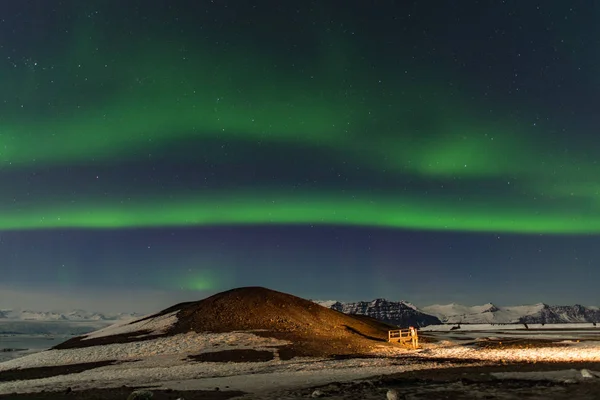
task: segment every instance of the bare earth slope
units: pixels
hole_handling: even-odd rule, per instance
[[[237,331],[253,331],[257,335],[273,337],[291,342],[289,346],[280,349],[280,357],[287,358],[298,356],[327,356],[365,353],[376,345],[386,345],[387,331],[395,328],[387,324],[372,319],[347,315],[295,296],[260,287],[244,287],[220,293],[199,301],[179,304],[144,319],[157,318],[177,311],[177,320],[165,333],[153,335],[143,331],[84,340],[80,337],[74,338],[54,348],[60,349],[85,347],[104,344],[138,341],[190,332],[204,333],[209,332],[219,333]]]

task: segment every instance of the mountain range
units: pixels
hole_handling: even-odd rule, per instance
[[[408,302],[404,301],[395,302],[380,298],[369,302],[364,301],[347,303],[335,301],[314,301],[324,306],[348,314],[356,314],[369,316],[400,327],[414,326],[421,327],[429,325],[444,324],[514,324],[518,323],[535,324],[577,323],[600,322],[600,309],[596,307],[588,307],[580,305],[566,306],[554,306],[541,303],[530,305],[507,307],[497,306],[491,303],[478,306],[466,306],[458,304],[435,305],[419,308]]]
[[[334,302],[317,302],[317,303],[340,312],[347,314],[365,315],[390,324],[398,326],[413,326],[420,327],[430,325],[442,324],[440,319],[435,316],[424,313],[411,303],[403,301],[395,302],[380,298],[372,301],[362,301],[350,303]]]
[[[401,327],[413,326],[420,327],[441,324],[514,324],[518,323],[539,324],[600,322],[600,308],[579,305],[565,306],[555,306],[542,303],[509,307],[497,306],[491,303],[478,306],[466,306],[453,303],[445,305],[433,305],[420,308],[407,301],[391,301],[381,298],[370,301],[346,302],[312,300],[316,303],[346,314],[365,315]],[[81,310],[61,311],[44,311],[0,309],[0,323],[23,322],[46,322],[55,324],[62,322],[82,323],[87,322],[108,323],[142,317],[140,313],[104,313]]]
[[[544,324],[600,322],[600,309],[596,307],[588,307],[580,305],[564,306],[550,305],[543,303],[538,304],[507,307],[498,306],[489,303],[481,306],[466,307],[457,304],[439,305],[424,307],[423,311],[439,318],[445,323],[469,323],[473,324],[490,323],[504,324],[511,323]]]
[[[0,309],[0,321],[42,321],[46,322],[53,321],[69,321],[74,322],[97,321],[115,321],[140,317],[143,314],[131,313],[107,313],[91,312],[83,310],[57,311],[40,311],[9,309]]]

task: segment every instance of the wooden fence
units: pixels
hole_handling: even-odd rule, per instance
[[[388,342],[393,342],[398,343],[404,346],[415,348],[419,347],[418,346],[418,332],[415,328],[414,333],[414,337],[411,333],[411,329],[401,329],[397,330],[392,330],[388,331]]]

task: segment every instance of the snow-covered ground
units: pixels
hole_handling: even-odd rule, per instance
[[[337,380],[353,379],[404,370],[393,359],[383,358],[360,360],[343,360],[337,361],[307,358],[297,358],[287,361],[279,360],[276,346],[283,346],[287,342],[255,335],[247,332],[197,335],[192,333],[160,338],[139,342],[96,346],[80,349],[51,350],[0,363],[0,373],[6,370],[82,363],[116,359],[122,363],[95,369],[76,374],[33,380],[4,382],[0,383],[0,393],[23,392],[34,392],[46,389],[59,390],[70,387],[79,389],[97,387],[115,387],[151,383],[170,388],[212,389],[216,386],[228,386],[232,389],[256,391],[265,388],[273,389],[304,386]],[[274,351],[275,360],[268,362],[234,363],[204,362],[192,362],[187,359],[187,355],[235,349],[248,349]],[[406,354],[407,350],[399,349],[396,351]]]
[[[419,352],[420,357],[468,359],[482,360],[496,362],[576,362],[600,362],[600,342],[593,341],[587,342],[565,340],[557,343],[557,346],[541,347],[515,348],[482,348],[465,345],[461,345],[451,341],[443,341],[435,344],[431,344]]]
[[[442,340],[433,344],[425,344],[423,349],[416,351],[407,350],[399,347],[380,346],[374,353],[382,357],[366,359],[335,360],[300,358],[284,361],[279,359],[277,347],[287,343],[274,339],[261,337],[250,332],[233,332],[216,334],[201,334],[191,333],[131,343],[103,345],[79,349],[51,350],[0,363],[0,372],[10,369],[72,364],[109,360],[117,360],[117,364],[73,374],[33,380],[0,382],[0,393],[23,392],[34,392],[44,390],[62,390],[68,387],[75,389],[151,384],[157,387],[176,389],[213,389],[217,387],[253,392],[284,390],[313,386],[335,381],[342,382],[379,375],[433,368],[447,368],[453,364],[440,363],[439,359],[464,359],[477,360],[474,365],[515,361],[539,362],[544,361],[591,361],[600,362],[600,341],[562,341],[554,347],[516,349],[512,348],[483,348],[467,345],[460,341]],[[273,361],[240,363],[210,362],[195,362],[188,359],[188,355],[235,349],[248,349],[272,351],[275,357]]]
[[[155,359],[104,367],[64,376],[24,381],[16,381],[0,383],[0,394],[15,392],[37,392],[45,389],[63,390],[69,387],[76,389],[100,387],[119,387],[123,385],[142,385],[149,384],[164,388],[192,390],[211,390],[217,387],[254,392],[299,388],[336,381],[344,381],[397,372],[435,367],[437,364],[428,362],[400,365],[392,359],[380,358],[376,359],[328,360],[302,359],[297,358],[289,361],[274,361],[259,363],[185,363],[177,357],[162,357]]]
[[[50,350],[0,363],[0,373],[5,370],[19,368],[26,368],[84,363],[110,360],[129,361],[144,359],[155,359],[162,360],[166,356],[173,356],[183,359],[190,354],[197,354],[227,350],[238,349],[275,350],[273,346],[279,346],[287,344],[287,342],[270,338],[266,338],[245,332],[233,332],[216,334],[209,333],[203,334],[189,333],[135,342],[95,346],[83,348],[56,350]]]

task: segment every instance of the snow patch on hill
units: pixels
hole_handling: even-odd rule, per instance
[[[178,321],[177,316],[178,310],[164,315],[146,319],[131,322],[127,321],[123,321],[99,330],[86,335],[83,339],[84,340],[136,332],[141,331],[148,331],[143,335],[155,335],[164,333]]]

